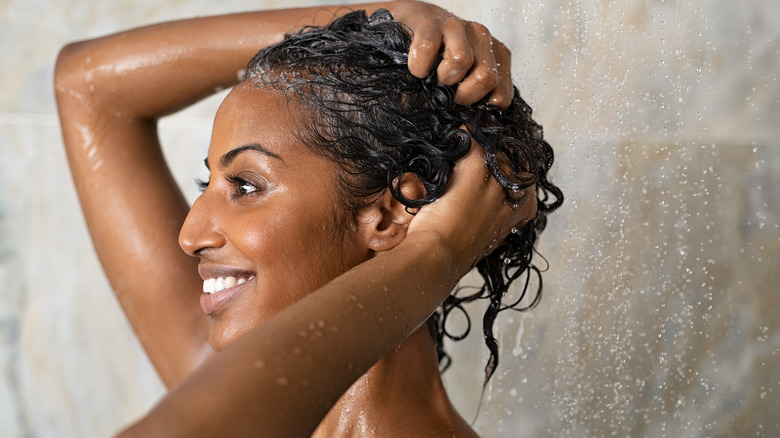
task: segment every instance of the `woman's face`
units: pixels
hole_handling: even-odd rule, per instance
[[[201,295],[201,306],[211,319],[210,340],[215,349],[221,349],[247,331],[370,256],[369,251],[359,244],[338,199],[335,164],[312,153],[294,134],[302,114],[277,91],[242,83],[228,95],[217,113],[207,163],[210,170],[209,186],[194,204],[181,230],[180,244],[186,253],[200,258],[199,272],[204,281],[204,290],[214,292]]]

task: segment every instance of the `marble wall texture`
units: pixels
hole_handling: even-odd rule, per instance
[[[534,109],[558,155],[553,177],[567,193],[566,205],[552,217],[539,249],[549,262],[543,301],[534,311],[503,316],[497,331],[503,350],[499,370],[485,392],[475,427],[484,437],[549,436],[723,437],[780,435],[780,191],[780,3],[776,1],[665,0],[491,0],[480,2],[449,0],[440,3],[460,15],[483,22],[512,49],[515,82]],[[58,48],[68,41],[170,18],[280,6],[284,1],[208,0],[0,1],[0,205],[0,433],[4,437],[105,437],[147,410],[164,392],[113,298],[91,248],[65,162],[52,96],[52,67]],[[218,97],[161,122],[166,153],[191,199],[196,191],[191,179],[199,173]],[[474,417],[479,399],[484,349],[476,336],[452,347],[456,363],[445,375],[454,400],[467,418]]]

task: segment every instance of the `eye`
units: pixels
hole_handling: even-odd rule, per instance
[[[255,193],[260,192],[260,189],[254,184],[240,177],[234,176],[225,176],[226,180],[233,186],[233,192],[232,196],[234,199],[246,196]]]

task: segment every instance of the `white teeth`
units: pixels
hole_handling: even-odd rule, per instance
[[[226,277],[217,277],[204,280],[203,285],[203,293],[212,294],[223,290],[229,288],[246,283],[248,280],[254,277],[245,278],[247,277],[241,277],[230,276]]]

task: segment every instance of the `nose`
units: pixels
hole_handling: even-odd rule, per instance
[[[219,219],[215,212],[213,203],[209,198],[205,191],[193,204],[182,226],[179,236],[179,245],[186,253],[192,256],[198,256],[201,250],[209,248],[218,248],[225,245],[226,239],[219,226]]]

